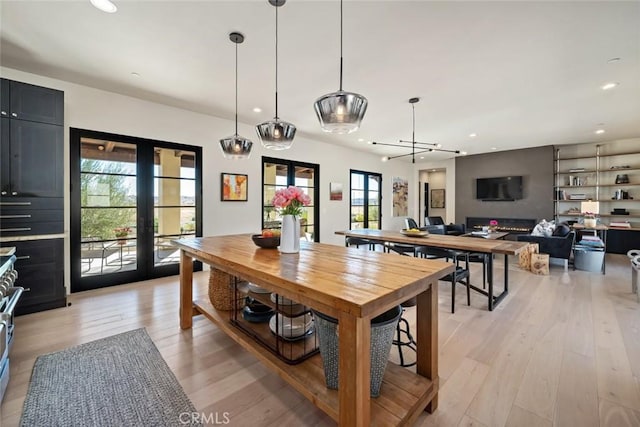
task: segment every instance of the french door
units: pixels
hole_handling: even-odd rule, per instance
[[[375,229],[381,229],[381,224],[382,216],[380,206],[381,208],[382,195],[381,191],[382,185],[382,175],[378,173],[364,172],[363,171],[351,170],[350,179],[350,229],[360,229],[364,228]]]
[[[300,219],[301,223],[301,239],[312,241],[319,241],[320,226],[319,221],[319,165],[275,158],[263,157],[263,201],[262,228],[281,228],[281,216],[271,202],[277,190],[283,189],[289,186],[297,186],[311,198],[312,204],[303,208],[303,212]]]
[[[202,151],[200,147],[71,128],[71,169],[71,288],[72,292],[177,274],[179,269],[179,250],[171,244],[171,240],[183,237],[202,235],[201,182]],[[194,268],[202,269],[198,262]]]

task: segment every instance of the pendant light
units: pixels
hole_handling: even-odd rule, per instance
[[[367,99],[362,95],[355,93],[343,91],[343,4],[342,0],[340,2],[340,86],[338,91],[324,95],[315,101],[314,108],[323,130],[330,133],[343,134],[351,133],[355,131],[359,128],[366,111],[368,103]]]
[[[250,155],[253,142],[247,138],[243,137],[238,134],[238,59],[238,45],[244,41],[244,37],[241,33],[233,32],[228,35],[230,39],[235,45],[235,131],[234,135],[221,139],[220,144],[223,154],[226,159],[247,159]]]
[[[296,127],[292,124],[281,120],[278,116],[278,8],[286,3],[286,0],[268,0],[270,4],[275,7],[276,24],[275,41],[275,60],[276,64],[275,77],[275,116],[273,119],[257,125],[256,130],[263,146],[268,149],[277,150],[283,150],[291,148],[296,131]]]

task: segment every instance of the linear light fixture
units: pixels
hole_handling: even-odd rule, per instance
[[[415,155],[420,154],[437,151],[440,152],[448,152],[457,154],[466,155],[466,152],[458,150],[452,150],[441,148],[443,146],[438,143],[420,142],[415,140],[415,104],[419,102],[419,98],[415,97],[408,100],[412,107],[412,141],[404,140],[399,140],[399,144],[383,143],[374,141],[370,141],[372,145],[376,145],[406,148],[411,148],[411,152],[406,154],[393,156],[386,156],[381,160],[385,161],[410,156],[412,156],[412,163],[415,163]]]

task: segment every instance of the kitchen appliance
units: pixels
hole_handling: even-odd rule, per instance
[[[13,343],[14,331],[14,311],[19,299],[24,291],[23,287],[14,286],[18,273],[13,267],[16,258],[14,254],[11,257],[0,257],[0,402],[2,401],[9,379],[9,352]]]

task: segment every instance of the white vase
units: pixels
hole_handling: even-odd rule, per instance
[[[279,249],[281,253],[298,253],[300,250],[300,230],[301,230],[299,218],[293,215],[284,215],[282,219],[281,236]]]
[[[585,218],[584,221],[584,226],[587,228],[595,228],[597,224],[597,223],[596,219],[592,218]]]

